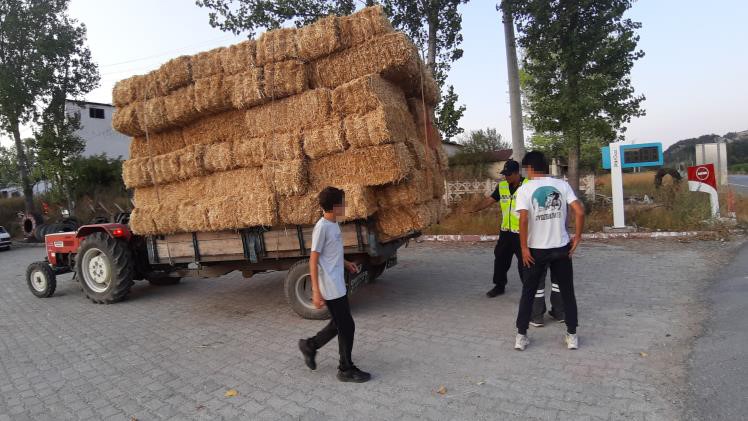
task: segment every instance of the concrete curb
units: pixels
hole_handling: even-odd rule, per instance
[[[591,233],[583,234],[582,238],[586,240],[626,239],[649,239],[672,238],[679,238],[696,237],[702,235],[714,235],[718,233],[712,231],[690,231],[686,232],[652,232],[630,233]],[[416,240],[420,241],[443,242],[493,242],[498,240],[498,235],[423,235]]]

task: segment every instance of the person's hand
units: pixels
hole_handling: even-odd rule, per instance
[[[312,302],[315,307],[315,308],[319,309],[323,308],[324,305],[325,307],[325,302],[319,291],[313,291]]]
[[[529,267],[533,265],[535,262],[534,258],[532,256],[529,248],[524,248],[520,251],[522,252],[522,257],[523,263],[525,267]]]
[[[571,246],[569,252],[569,257],[571,258],[573,255],[578,246],[581,241],[581,238],[577,236],[575,236],[571,243]]]
[[[346,269],[351,273],[355,273],[354,274],[359,272],[359,266],[355,263],[346,261],[345,264]]]

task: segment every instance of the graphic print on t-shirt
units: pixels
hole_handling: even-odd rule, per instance
[[[561,199],[561,194],[555,187],[549,186],[543,186],[536,189],[532,196],[532,203],[534,210],[535,221],[539,221],[553,219],[562,217],[562,210],[563,203]]]

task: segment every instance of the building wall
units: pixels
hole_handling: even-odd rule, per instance
[[[83,155],[87,157],[104,153],[111,158],[121,157],[123,159],[129,158],[129,145],[130,139],[126,136],[114,131],[112,127],[112,115],[114,111],[114,106],[102,104],[83,103],[82,106],[72,102],[66,103],[66,112],[69,114],[79,113],[80,117],[81,128],[78,133],[86,142],[86,146]],[[90,109],[103,110],[103,118],[92,118]],[[96,111],[97,117],[101,117],[101,111]]]
[[[695,145],[696,157],[696,165],[701,165],[711,163],[715,166],[717,184],[723,186],[728,184],[728,165],[726,143],[710,143],[708,144],[699,144]]]
[[[462,146],[454,144],[448,143],[443,143],[442,145],[448,156],[449,157],[451,157],[461,150]]]
[[[486,171],[491,179],[498,180],[505,177],[499,173],[503,170],[506,161],[499,161],[495,162],[489,163]]]

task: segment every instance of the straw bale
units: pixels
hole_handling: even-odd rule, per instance
[[[433,197],[436,199],[442,199],[446,192],[445,179],[444,175],[442,171],[437,169],[433,173],[432,179],[433,187]]]
[[[129,225],[134,233],[140,235],[150,235],[157,234],[158,232],[154,219],[154,212],[151,208],[135,207],[131,213]]]
[[[404,142],[414,162],[414,167],[419,170],[422,170],[428,168],[433,167],[433,159],[429,155],[428,147],[423,144],[414,138],[408,137]]]
[[[278,194],[284,196],[302,195],[307,191],[309,180],[306,161],[302,159],[287,161],[266,161],[262,168],[265,179],[269,186]]]
[[[328,16],[318,20],[314,23],[298,29],[296,40],[298,57],[303,60],[308,61],[316,59],[320,57],[328,55],[338,50],[342,47],[339,34],[338,22],[338,18],[334,16]]]
[[[423,143],[428,145],[433,149],[441,145],[441,137],[434,121],[434,109],[432,106],[426,105],[425,106],[421,98],[409,98],[408,101],[409,110],[414,119],[418,135],[418,139]]]
[[[215,173],[210,175],[192,180],[188,180],[197,191],[204,191],[209,192],[214,197],[242,196],[262,192],[272,192],[269,184],[265,179],[262,168],[240,168],[233,170]]]
[[[224,73],[228,75],[233,75],[250,70],[255,67],[255,62],[256,42],[253,40],[248,40],[230,46],[222,50],[220,54],[221,65]]]
[[[156,97],[140,103],[144,105],[138,108],[138,119],[142,131],[151,133],[164,130],[170,126],[167,117],[164,97]]]
[[[178,179],[182,180],[189,179],[193,177],[198,177],[204,174],[204,163],[203,163],[205,151],[205,145],[190,145],[179,151],[179,168]]]
[[[159,78],[159,70],[154,70],[145,75],[140,76],[138,79],[135,79],[135,85],[137,96],[137,100],[143,101],[162,96],[166,94],[161,85]]]
[[[149,156],[148,146],[144,137],[132,137],[129,147],[129,159],[140,158],[144,158]]]
[[[369,146],[382,144],[403,142],[407,139],[414,136],[415,130],[414,124],[409,114],[406,116],[405,112],[398,107],[388,106],[383,106],[364,115],[352,115],[347,117],[344,121],[345,136],[348,143],[353,147],[359,148]]]
[[[237,217],[239,228],[259,226],[275,226],[278,222],[276,197],[273,193],[269,192],[257,192],[236,197],[236,208],[235,213]]]
[[[378,210],[376,194],[374,188],[360,185],[337,186],[345,192],[345,214],[343,218],[343,222],[359,219],[365,219],[372,215]]]
[[[177,180],[180,172],[180,151],[159,155],[151,157],[151,177],[154,184],[165,184]]]
[[[335,153],[344,151],[349,147],[344,135],[342,120],[332,120],[330,123],[322,126],[305,129],[303,133],[303,145],[304,153],[311,158],[316,159]]]
[[[233,156],[232,149],[232,142],[220,142],[206,145],[203,160],[205,170],[210,173],[229,170],[235,167],[236,162]]]
[[[234,166],[239,168],[254,167],[261,167],[265,161],[265,156],[266,140],[263,138],[248,138],[236,139],[232,144],[232,154],[235,161]]]
[[[286,60],[286,61],[271,63],[264,66],[264,86],[263,90],[267,97],[278,99],[298,94],[308,89],[308,82],[307,69],[305,64],[298,60]]]
[[[433,178],[428,170],[423,170],[419,171],[415,171],[405,180],[399,183],[390,184],[377,188],[376,193],[378,205],[382,208],[391,208],[425,203],[433,199]]]
[[[389,144],[358,149],[350,149],[342,153],[327,156],[310,162],[310,178],[313,186],[328,185],[350,185],[375,186],[400,181],[409,175],[413,167],[412,159],[406,146],[402,144]]]
[[[344,84],[334,89],[332,93],[332,106],[333,112],[341,115],[362,114],[375,110],[385,104],[396,105],[406,108],[407,102],[403,93],[399,87],[384,79],[377,74],[370,74]]]
[[[220,197],[207,200],[207,214],[209,226],[211,231],[216,231],[241,228],[236,210],[237,208],[237,197]]]
[[[228,112],[204,117],[183,128],[184,141],[187,145],[200,144],[206,144],[231,141],[245,137],[247,134],[247,130],[244,111],[237,110],[233,110]]]
[[[196,180],[189,180],[185,181],[181,181],[155,186],[142,187],[134,190],[133,198],[136,208],[144,207],[149,208],[154,208],[162,204],[166,205],[175,206],[188,201],[196,197],[195,189],[200,183]]]
[[[444,171],[448,170],[449,166],[449,158],[447,154],[442,145],[438,145],[435,150],[438,164],[440,169]]]
[[[190,56],[181,56],[170,60],[161,66],[158,72],[158,77],[162,90],[166,93],[171,92],[183,87],[190,85],[192,82],[192,61]]]
[[[184,232],[201,232],[210,231],[210,226],[208,218],[208,210],[207,206],[196,201],[188,201],[188,202],[180,204],[177,209],[177,222],[180,230]]]
[[[338,22],[339,26],[341,42],[345,47],[349,47],[363,43],[377,36],[394,30],[391,25],[382,7],[378,6],[368,7],[352,15],[340,17]]]
[[[293,131],[265,136],[265,159],[268,161],[286,161],[302,159],[304,155],[302,148],[302,138],[300,130],[293,130]]]
[[[200,115],[195,106],[195,89],[193,85],[178,89],[164,97],[164,103],[166,110],[166,116],[167,120],[171,126],[183,126],[195,120]]]
[[[165,234],[171,234],[183,231],[179,224],[179,215],[178,217],[179,208],[178,204],[160,204],[154,211],[154,220],[156,227],[157,233],[162,235]]]
[[[310,225],[316,223],[322,215],[318,200],[318,192],[309,192],[303,195],[284,197],[279,202],[278,210],[279,216],[279,220],[281,224],[298,225]]]
[[[138,158],[136,159],[130,159],[123,162],[123,167],[122,171],[124,184],[128,189],[151,185],[152,184],[151,173],[149,169],[151,167],[150,158]]]
[[[118,108],[123,107],[137,100],[138,94],[136,90],[136,79],[140,76],[136,76],[118,81],[113,88],[112,97],[113,105]]]
[[[149,134],[150,144],[146,139],[146,137],[142,136],[133,138],[130,145],[130,158],[138,158],[155,156],[177,151],[185,147],[181,129],[175,129],[164,131],[159,133]]]
[[[251,136],[260,136],[275,133],[286,132],[294,129],[320,125],[323,122],[329,120],[330,114],[330,91],[326,88],[307,91],[297,95],[252,108],[246,111],[247,134]]]
[[[270,63],[299,58],[296,41],[298,29],[292,28],[281,28],[263,33],[257,41],[256,50],[256,65],[263,66]]]
[[[221,57],[226,49],[225,47],[220,47],[209,51],[199,53],[192,57],[191,63],[192,65],[192,77],[195,82],[215,75],[221,74],[223,70]]]
[[[377,224],[377,232],[380,236],[380,240],[387,241],[400,237],[413,232],[422,230],[431,225],[434,218],[432,206],[428,203],[412,206],[404,206],[393,208],[380,209],[376,214]]]
[[[228,83],[224,84],[224,78],[222,74],[218,74],[208,77],[197,79],[195,83],[194,93],[195,97],[195,108],[202,115],[218,113],[230,109],[232,105],[229,94],[233,89]],[[226,79],[228,82],[230,79]]]
[[[121,133],[131,136],[139,136],[144,134],[140,126],[138,119],[138,109],[139,103],[138,102],[116,108],[115,109],[112,119],[112,125],[114,129]]]
[[[226,77],[227,85],[227,91],[230,96],[230,101],[234,108],[239,109],[245,109],[259,105],[267,101],[263,89],[263,68],[252,68],[252,69]]]

